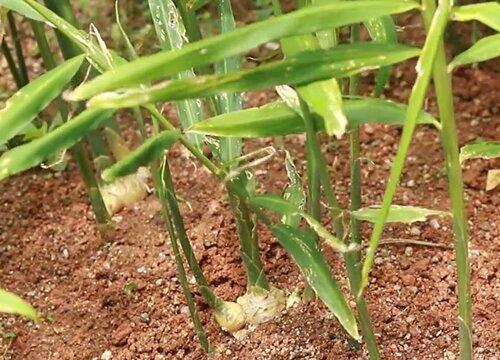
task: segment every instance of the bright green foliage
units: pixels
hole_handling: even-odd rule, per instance
[[[451,216],[451,213],[445,211],[433,210],[418,207],[410,206],[391,205],[386,221],[386,223],[411,223],[425,221],[430,216]],[[374,223],[376,222],[379,216],[380,210],[380,206],[372,206],[353,211],[350,214],[360,220],[367,221]]]
[[[331,270],[325,261],[311,231],[302,230],[283,224],[273,225],[272,230],[282,246],[287,250],[299,267],[310,285],[329,309],[337,318],[347,332],[355,339],[360,339],[355,318],[343,294],[338,285],[331,275]]]
[[[104,108],[130,107],[160,101],[167,101],[216,95],[223,92],[238,92],[256,90],[281,84],[296,85],[305,84],[317,80],[333,77],[346,77],[370,69],[398,62],[418,55],[419,49],[398,45],[372,44],[355,44],[338,46],[332,49],[303,52],[279,62],[264,65],[252,70],[244,70],[224,75],[214,75],[200,76],[194,79],[174,80],[158,84],[148,88],[143,87],[98,95],[89,101],[89,106]]]
[[[166,131],[159,134],[148,139],[137,149],[121,160],[103,172],[102,176],[105,181],[111,181],[117,178],[133,174],[141,167],[146,167],[155,161],[160,160],[168,149],[179,139],[181,135],[180,131],[175,130],[171,131]]]
[[[491,159],[500,157],[500,141],[492,141],[490,142],[483,142],[471,144],[468,144],[461,148],[460,153],[460,162],[470,159],[482,158],[483,159]]]
[[[35,321],[38,319],[38,315],[36,311],[30,304],[26,302],[16,295],[6,291],[0,288],[0,313],[5,313],[16,314],[24,316],[30,319]]]
[[[301,98],[316,112],[323,118],[327,135],[334,135],[340,138],[344,133],[346,128],[347,120],[342,110],[342,93],[336,78],[332,78],[297,87],[297,91]],[[318,38],[312,35],[303,35],[284,39],[283,38],[282,43],[283,50],[286,56],[293,58],[293,56],[307,51],[313,51],[321,48]],[[329,46],[322,46],[322,48],[327,49],[332,47],[333,41]],[[303,71],[314,72],[313,70],[309,69]],[[294,83],[286,83],[290,86]]]
[[[8,100],[5,107],[0,112],[0,144],[10,139],[24,129],[38,114],[42,110],[59,95],[67,85],[80,67],[84,59],[83,55],[74,58],[63,63],[56,68],[39,77],[21,89]]]
[[[267,42],[287,36],[311,33],[325,28],[338,27],[365,20],[372,17],[407,11],[419,7],[417,3],[409,1],[402,2],[371,0],[370,1],[338,2],[323,6],[311,6],[286,15],[252,24],[243,28],[190,44],[177,51],[165,51],[138,59],[130,63],[119,66],[76,89],[69,98],[73,100],[80,100],[87,99],[102,92],[149,82],[177,73],[183,70],[213,63],[248,50]],[[31,3],[34,0],[25,0]]]
[[[302,118],[288,106],[281,102],[266,104],[259,108],[253,108],[229,114],[225,114],[200,122],[187,131],[208,135],[235,137],[255,137],[278,136],[301,133],[305,131]],[[379,123],[395,125],[403,125],[407,106],[389,101],[369,98],[360,98],[358,99],[348,99],[343,102],[344,111],[348,119],[348,128],[353,128],[366,123]],[[422,111],[417,120],[419,124],[428,124],[439,127],[438,122],[429,114]],[[321,132],[324,128],[322,118],[313,114],[316,129]]]
[[[478,41],[468,49],[455,57],[452,62],[448,66],[448,71],[452,71],[456,67],[462,65],[480,62],[492,59],[500,56],[500,34],[493,35],[483,38]]]
[[[4,7],[11,10],[15,11],[24,16],[28,18],[30,18],[37,21],[44,21],[44,18],[30,7],[29,5],[24,2],[20,0],[0,0],[0,7]]]
[[[0,180],[23,171],[40,164],[50,156],[69,148],[80,140],[91,131],[98,128],[100,124],[112,115],[111,111],[96,109],[88,109],[58,128],[42,137],[35,140],[27,144],[19,146],[4,153],[0,158]]]
[[[497,2],[489,2],[467,5],[456,7],[453,10],[452,15],[452,19],[456,21],[468,21],[475,20],[479,21],[492,28],[500,32],[500,4],[497,0]]]

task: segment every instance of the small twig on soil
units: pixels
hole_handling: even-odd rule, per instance
[[[384,239],[380,241],[380,245],[395,245],[402,244],[406,245],[410,244],[413,245],[429,247],[433,247],[447,249],[453,249],[453,246],[444,244],[442,243],[434,243],[430,242],[411,239],[393,238],[389,239]]]

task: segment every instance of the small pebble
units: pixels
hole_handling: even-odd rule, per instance
[[[381,265],[383,263],[383,259],[380,257],[376,257],[374,260],[375,265]]]
[[[479,224],[479,228],[484,231],[489,231],[493,230],[493,226],[489,223],[485,222],[483,222]]]
[[[407,187],[411,188],[415,187],[415,180],[411,179],[407,182],[406,186],[407,184]]]
[[[113,355],[111,354],[113,353],[109,350],[107,350],[103,352],[101,356],[101,360],[111,360]]]
[[[417,227],[413,226],[410,230],[410,234],[414,236],[420,236],[421,234],[421,230]]]
[[[436,220],[435,218],[430,221],[430,225],[434,230],[438,230],[440,227],[440,225],[437,219]]]
[[[149,323],[151,319],[149,313],[145,312],[144,312],[140,314],[141,319],[146,323]]]
[[[137,271],[138,273],[143,274],[147,272],[147,270],[145,266],[142,266],[138,268]]]
[[[412,256],[414,252],[412,247],[409,246],[405,248],[405,255],[409,257],[411,257]]]

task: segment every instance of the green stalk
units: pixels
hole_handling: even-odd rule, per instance
[[[259,250],[257,234],[253,229],[258,225],[252,220],[250,210],[246,202],[241,200],[232,189],[231,183],[245,190],[248,180],[245,173],[241,173],[238,177],[233,180],[226,183],[231,208],[236,221],[240,242],[241,252],[247,275],[247,289],[258,287],[269,290],[269,284],[265,275],[263,268]],[[217,156],[222,163],[230,161],[241,155],[241,139],[219,138],[220,149],[215,151]],[[236,26],[230,0],[219,0],[216,2],[220,23],[220,33],[223,33],[234,30]],[[211,99],[216,105],[217,115],[226,112],[238,111],[242,109],[241,98],[241,94],[227,93],[219,97],[218,100]],[[223,60],[216,65],[216,73],[221,74],[226,74],[232,71],[237,71],[240,67],[240,61],[239,57],[235,56]],[[239,165],[235,164],[229,171]]]
[[[88,193],[90,202],[96,217],[97,222],[101,233],[109,228],[110,220],[110,216],[107,211],[99,188],[97,179],[90,165],[90,161],[82,143],[79,143],[72,148],[73,153]],[[68,0],[46,0],[45,2],[48,8],[49,8],[72,24],[77,23]],[[64,58],[69,59],[81,53],[81,51],[63,34],[56,30],[56,35]],[[92,140],[92,150],[99,155],[108,155],[104,144],[99,134],[95,132],[87,137]],[[48,45],[45,37],[45,42],[42,38],[40,33],[37,37],[41,42],[40,50],[45,64],[55,64],[55,61]],[[68,108],[67,104],[63,102],[59,102],[59,108],[65,122],[67,120]],[[81,111],[85,106],[82,102],[77,105],[77,111]],[[33,29],[35,34],[41,30],[40,28],[36,30],[36,25]],[[83,79],[84,74],[80,72],[79,81]]]
[[[445,153],[450,197],[453,216],[453,224],[455,243],[459,308],[460,356],[462,360],[471,360],[473,356],[472,333],[472,306],[470,276],[470,267],[468,250],[469,238],[467,217],[465,207],[462,173],[459,157],[459,146],[457,138],[457,132],[454,115],[453,95],[451,75],[447,70],[444,42],[440,39],[433,68],[433,77],[442,128],[441,136]],[[424,0],[424,22],[426,26],[428,36],[433,36],[431,23],[432,15],[437,10],[433,0]],[[439,11],[448,12],[452,5],[449,0],[442,0],[439,5]]]
[[[335,234],[338,239],[343,239],[344,235],[344,228],[342,220],[342,212],[339,207],[328,172],[326,160],[321,151],[320,144],[316,135],[310,111],[306,103],[301,98],[300,100],[301,111],[304,119],[304,122],[308,145],[316,163],[316,172],[319,176],[320,180],[328,205],[331,218],[334,223]]]
[[[23,86],[29,83],[29,78],[22,47],[21,41],[16,25],[14,16],[12,11],[9,11],[7,14],[8,23],[14,45],[14,49],[15,49],[20,78],[22,86]]]
[[[172,216],[173,221],[181,246],[195,278],[200,287],[200,291],[211,307],[214,308],[217,304],[217,299],[210,289],[207,281],[198,262],[197,261],[186,232],[180,211],[178,205],[170,170],[166,160],[162,170],[162,182],[165,189],[168,206]]]
[[[72,147],[72,152],[87,190],[90,202],[97,221],[99,231],[101,234],[105,234],[109,231],[110,218],[101,194],[99,190],[95,175],[92,170],[88,156],[82,143],[78,143]]]
[[[433,35],[427,37],[419,59],[417,65],[417,79],[412,89],[406,114],[405,121],[398,151],[392,166],[389,180],[384,195],[379,217],[376,222],[371,236],[362,271],[362,282],[358,297],[368,284],[368,278],[384,227],[395,192],[403,169],[404,163],[413,135],[416,125],[418,116],[424,103],[428,86],[430,82],[434,62],[438,48],[442,42],[442,40],[450,14],[451,9],[450,0],[444,0],[439,8],[442,10],[435,13],[431,26],[428,33]],[[432,16],[427,5],[423,11]]]
[[[361,280],[361,271],[360,269],[361,251],[356,251],[344,254],[344,260],[348,273],[351,291],[355,297],[357,310],[362,332],[369,354],[370,360],[376,360],[380,359],[380,354],[378,348],[377,341],[374,332],[370,314],[364,296],[356,296],[360,288]],[[350,163],[350,179],[351,183],[350,190],[350,211],[358,210],[361,206],[362,198],[362,184],[360,162],[360,129],[357,127],[352,129],[349,135]],[[361,222],[351,215],[350,219],[351,233],[351,237],[350,241],[361,246]],[[359,91],[359,82],[358,76],[352,76],[349,81],[349,95],[354,96],[358,95]],[[359,24],[356,24],[351,27],[351,42],[355,42],[359,41]]]
[[[181,231],[184,229],[182,218],[176,218],[174,222],[182,224],[178,226],[181,236],[176,236],[172,218],[172,214],[167,205],[169,198],[168,194],[172,194],[177,208],[177,199],[174,193],[173,185],[171,189],[167,188],[167,183],[172,184],[172,181],[169,172],[163,171],[163,177],[160,173],[157,164],[153,164],[150,169],[153,175],[153,180],[156,192],[162,211],[169,235],[176,263],[180,281],[197,334],[200,343],[207,353],[213,351],[200,320],[191,292],[190,292],[185,270],[179,250],[178,241],[179,237],[183,239],[187,239],[187,233]],[[198,274],[195,278],[202,294],[210,305],[215,309],[220,302],[211,291],[198,263],[194,256],[194,252],[189,241],[187,243],[183,240],[181,244],[184,254],[188,260],[188,264],[194,273]],[[140,110],[137,106],[132,109],[135,119],[143,140],[147,140],[147,132],[144,123],[144,119]],[[137,54],[121,24],[118,22],[123,36],[128,46],[129,54],[131,58],[137,58]],[[154,133],[159,134],[158,121],[153,119]],[[169,170],[166,159],[163,165],[163,169]]]
[[[321,208],[319,188],[321,183],[323,188],[330,212],[331,218],[334,223],[335,233],[340,240],[344,237],[344,232],[341,214],[331,182],[328,174],[326,161],[321,151],[320,144],[317,137],[310,111],[306,103],[300,98],[300,105],[305,127],[308,157],[308,179],[310,206],[309,210],[316,220],[321,221]],[[312,288],[307,284],[303,295],[304,301],[310,300],[313,295]],[[311,189],[311,186],[318,189]]]
[[[15,82],[18,90],[22,88],[23,87],[23,83],[13,57],[7,44],[5,38],[1,43],[1,50],[7,62],[7,64]]]
[[[186,31],[188,37],[191,43],[192,42],[198,41],[202,39],[202,35],[198,23],[196,15],[195,10],[187,6],[187,0],[176,0],[178,10],[181,15]]]
[[[187,278],[186,273],[180,253],[176,235],[172,221],[172,215],[165,204],[170,196],[170,193],[167,186],[159,186],[157,189],[157,194],[160,201],[162,213],[165,223],[166,223],[179,277],[179,279],[190,313],[199,341],[206,353],[213,351],[206,334],[201,323],[193,297],[189,288],[189,284]],[[155,170],[155,183],[160,184],[162,183],[166,185],[167,182],[171,181],[169,171],[163,171],[164,178],[162,178],[158,171],[158,167]],[[164,168],[162,169],[168,169],[168,164],[165,159]],[[175,215],[174,218],[175,223]]]

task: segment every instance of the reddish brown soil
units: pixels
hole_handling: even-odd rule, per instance
[[[171,248],[159,211],[159,203],[151,196],[133,208],[122,211],[116,218],[116,233],[105,241],[98,236],[82,183],[73,164],[61,174],[38,170],[0,182],[0,285],[29,300],[47,319],[38,324],[9,316],[0,316],[5,329],[18,335],[15,340],[0,339],[0,358],[15,360],[100,359],[110,352],[114,360],[149,359],[207,359],[197,342],[177,276]],[[453,245],[449,220],[437,219],[439,224],[427,222],[409,226],[387,226],[384,238],[416,239],[444,245],[440,248],[403,244],[382,246],[377,255],[370,286],[366,294],[384,359],[458,359],[458,342],[455,255],[449,247]],[[366,351],[352,348],[337,323],[320,302],[290,308],[274,321],[251,330],[243,340],[236,340],[215,326],[211,312],[193,285],[203,323],[216,350],[211,359],[366,359]],[[184,157],[178,146],[169,155],[178,193],[189,201],[191,206],[181,205],[185,221],[199,261],[217,295],[231,301],[245,291],[245,274],[240,260],[235,226],[221,185],[199,165]],[[468,215],[470,220],[472,277],[474,306],[474,333],[475,359],[500,359],[500,220],[499,214],[500,190],[484,192],[487,169],[499,168],[500,162],[472,160],[464,165]],[[458,70],[454,80],[456,111],[461,145],[478,137],[498,140],[500,136],[500,74],[486,67]],[[442,152],[437,132],[429,127],[418,127],[395,202],[446,210],[449,204]],[[364,205],[380,203],[400,133],[399,128],[370,125],[362,128]],[[270,282],[289,292],[302,285],[300,273],[284,251],[263,227],[260,234],[262,256]],[[348,145],[343,141],[336,152],[325,147],[331,167],[331,174],[343,205],[348,204]],[[258,183],[269,192],[281,191],[286,181],[281,154],[259,169]],[[396,70],[388,97],[405,102],[414,79],[414,61]],[[295,136],[285,140],[304,173],[304,147]],[[346,279],[339,255],[326,251],[334,272],[345,289]],[[270,94],[252,94],[247,102],[253,106],[270,100]],[[123,289],[131,280],[138,284],[137,290],[128,295]],[[432,94],[427,104],[429,112],[436,111]],[[251,149],[271,142],[267,140],[261,143],[249,142]],[[363,235],[370,236],[368,225]]]

